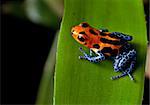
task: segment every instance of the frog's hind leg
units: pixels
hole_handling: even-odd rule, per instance
[[[130,74],[132,71],[134,67],[135,63],[136,62],[132,62],[129,68],[120,75],[111,77],[112,81],[113,80],[123,77],[127,75],[129,76],[131,80],[134,80],[133,76]]]
[[[99,56],[90,56],[92,55],[92,51],[90,49],[90,55],[88,55],[88,54],[84,52],[82,48],[79,48],[79,50],[85,55],[83,56],[79,56],[79,59],[83,59],[87,60],[91,62],[99,62],[103,60],[105,60],[105,57],[100,51],[97,55]]]
[[[131,41],[132,40],[132,36],[129,36],[129,35],[118,32],[112,32],[110,35],[110,37],[117,37],[122,39],[126,41]]]
[[[132,71],[134,67],[136,58],[136,52],[133,48],[133,50],[131,50],[128,52],[124,52],[124,53],[117,56],[116,57],[114,60],[114,71],[117,72],[119,71],[124,72],[122,74],[117,76],[114,76],[110,79],[114,79],[112,80],[120,78],[127,75],[129,76],[132,81],[133,79],[133,78],[131,74]]]
[[[123,72],[121,75],[111,77],[112,81],[113,80],[123,77],[127,75],[127,72]],[[133,77],[132,78],[133,80]]]

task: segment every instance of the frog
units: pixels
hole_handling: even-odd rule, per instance
[[[111,59],[113,62],[113,66],[114,72],[121,72],[121,74],[114,76],[110,77],[113,81],[122,77],[129,76],[130,80],[134,80],[132,73],[135,67],[136,61],[136,56],[137,52],[136,51],[133,47],[131,43],[129,43],[133,38],[131,35],[125,34],[121,32],[110,32],[108,29],[104,28],[99,28],[101,29],[94,28],[91,26],[86,22],[81,22],[81,23],[72,27],[71,28],[71,35],[77,42],[86,47],[89,48],[89,54],[84,51],[82,47],[79,48],[79,49],[83,55],[84,56],[79,56],[79,59],[86,60],[91,61],[89,62],[96,63],[101,62],[107,59]]]

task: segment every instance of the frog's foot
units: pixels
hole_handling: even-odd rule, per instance
[[[133,78],[131,74],[132,71],[134,67],[136,58],[136,52],[134,49],[128,52],[129,53],[124,52],[124,53],[117,56],[116,56],[114,64],[114,70],[115,72],[122,71],[123,73],[122,74],[117,76],[114,76],[110,79],[114,79],[112,80],[117,79],[123,77],[127,75],[129,76],[132,81],[133,79]]]
[[[99,62],[103,60],[105,60],[105,56],[101,53],[98,54],[98,56],[93,57],[84,52],[82,48],[79,48],[79,50],[85,55],[83,56],[79,56],[79,59],[83,59],[87,60],[91,62]]]
[[[127,72],[124,72],[120,75],[111,77],[112,81],[113,80],[126,76],[126,74],[127,76]],[[129,76],[130,74],[129,78],[130,76],[132,81],[133,79],[133,78],[130,73],[129,75],[128,73]]]
[[[133,76],[130,74],[134,67],[135,61],[133,61],[130,66],[131,67],[127,68],[127,70],[120,75],[111,77],[112,81],[113,80],[123,77],[127,75],[129,76],[131,80],[134,80]]]
[[[127,41],[131,41],[132,40],[132,36],[127,35],[119,32],[113,32],[109,35],[112,37],[117,37]]]

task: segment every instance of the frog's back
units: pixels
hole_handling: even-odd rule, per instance
[[[120,49],[127,43],[127,41],[120,38],[114,35],[113,36],[111,32],[101,32],[101,31],[90,26],[89,24],[85,23],[81,23],[81,24],[72,28],[72,35],[76,41],[77,40],[80,44],[82,44],[87,47],[91,49],[95,52],[100,51],[106,56],[115,56],[120,53]]]
[[[94,52],[100,51],[106,56],[115,56],[121,52],[122,47],[126,45],[127,43],[128,42],[124,40],[114,36],[112,36],[110,32],[102,32],[104,33],[99,32],[97,35],[97,38],[96,39],[92,38],[89,39],[93,39],[91,43],[90,42],[90,46],[92,42],[92,46],[89,47],[92,48]],[[93,37],[93,35],[89,35],[92,37]],[[100,30],[96,30],[97,32]]]

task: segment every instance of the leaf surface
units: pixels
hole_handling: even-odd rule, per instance
[[[55,80],[54,104],[88,104],[92,105],[97,104],[106,105],[104,104],[111,105],[140,105],[142,101],[143,94],[144,80],[144,73],[146,50],[146,42],[147,44],[146,35],[146,28],[142,0],[65,0],[65,7],[64,16],[62,21],[60,35],[59,35],[57,52]],[[96,28],[108,28],[112,32],[116,31],[125,33],[133,36],[133,41],[131,41],[137,51],[137,61],[136,68],[133,73],[135,80],[133,83],[128,76],[121,78],[117,80],[111,80],[110,77],[115,75],[119,75],[121,73],[115,73],[113,70],[113,66],[112,61],[106,60],[97,64],[91,63],[87,61],[78,59],[78,56],[83,54],[77,49],[82,46],[86,51],[90,51],[89,50],[76,42],[71,36],[70,31],[72,26],[77,25],[83,21],[87,22],[91,25]]]

